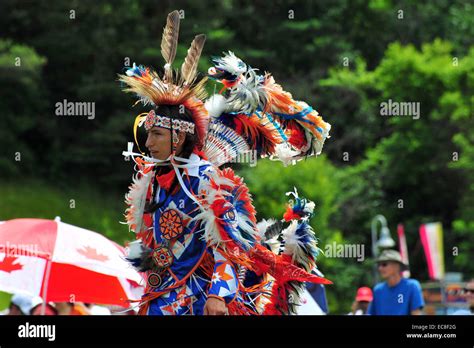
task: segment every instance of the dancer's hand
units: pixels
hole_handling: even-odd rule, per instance
[[[204,308],[204,315],[224,315],[228,314],[225,301],[221,299],[214,297],[209,297],[206,302]]]

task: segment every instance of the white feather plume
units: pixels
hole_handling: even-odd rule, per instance
[[[298,242],[299,238],[295,233],[297,228],[298,222],[297,220],[293,220],[287,228],[283,230],[282,234],[284,238],[285,242],[285,253],[291,255],[293,255],[295,250],[298,246]]]
[[[297,161],[295,159],[299,154],[299,152],[292,150],[290,145],[287,143],[281,143],[276,145],[275,150],[276,155],[275,157],[282,162],[285,167],[289,165],[295,165]]]
[[[211,117],[215,118],[220,116],[225,110],[227,106],[226,105],[226,98],[223,96],[219,94],[215,94],[205,101],[205,107]]]
[[[304,212],[309,214],[313,214],[315,207],[315,203],[312,201],[308,201],[305,205],[303,209]]]
[[[148,189],[152,176],[152,171],[139,177],[139,174],[134,175],[133,179],[132,184],[129,191],[125,196],[125,201],[128,206],[126,210],[127,223],[129,227],[133,232],[137,233],[141,231],[143,227],[143,215],[146,201],[146,197]],[[132,226],[136,227],[133,230]]]
[[[287,228],[282,232],[285,248],[284,253],[292,256],[293,261],[296,265],[304,267],[308,271],[314,267],[314,259],[319,251],[314,233],[310,225],[307,223],[304,236],[300,236],[296,233],[298,226],[301,222],[297,220],[293,220]],[[306,242],[306,244],[302,241],[303,237],[308,237],[309,242]]]
[[[275,236],[269,239],[265,239],[265,233],[269,227],[276,223],[275,219],[264,219],[257,223],[257,231],[261,241],[266,243],[270,248],[270,249],[273,253],[278,254],[281,244],[281,243],[278,239],[278,235]]]
[[[127,248],[127,258],[130,259],[140,259],[144,250],[144,247],[141,239],[139,239],[132,242],[130,242]]]
[[[260,238],[260,240],[265,240],[265,233],[269,227],[275,223],[276,223],[276,220],[272,218],[270,219],[263,219],[259,222],[257,224],[257,231]]]
[[[219,57],[214,59],[215,66],[220,69],[229,72],[235,76],[239,76],[247,71],[247,65],[231,51],[226,52],[228,53],[224,52],[224,57]]]

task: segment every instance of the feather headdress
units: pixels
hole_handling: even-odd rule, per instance
[[[123,91],[133,93],[138,97],[138,102],[155,107],[162,105],[182,105],[191,112],[198,139],[198,150],[203,146],[208,123],[208,114],[205,109],[202,101],[206,96],[205,85],[207,77],[197,81],[197,68],[206,37],[202,34],[195,37],[189,49],[179,72],[172,69],[172,64],[176,55],[178,42],[180,18],[178,11],[173,11],[168,15],[166,25],[163,32],[161,44],[161,53],[165,61],[163,76],[147,67],[134,65],[126,71],[126,75],[119,75],[119,80],[126,85]],[[136,138],[137,127],[143,124],[151,116],[145,113],[137,116],[134,125],[135,142]]]

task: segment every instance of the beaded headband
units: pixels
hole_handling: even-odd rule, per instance
[[[144,126],[147,131],[151,129],[152,127],[156,126],[168,129],[174,128],[172,129],[178,131],[183,131],[190,134],[194,134],[194,130],[195,126],[192,122],[184,121],[185,120],[172,119],[168,117],[156,114],[154,110],[150,110],[148,113],[144,122]],[[172,121],[172,127],[170,126]]]

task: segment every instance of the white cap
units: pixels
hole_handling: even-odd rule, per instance
[[[19,307],[23,314],[25,315],[29,315],[32,308],[43,302],[41,298],[41,297],[28,294],[24,293],[18,293],[14,295],[13,294],[11,301],[11,303]]]

